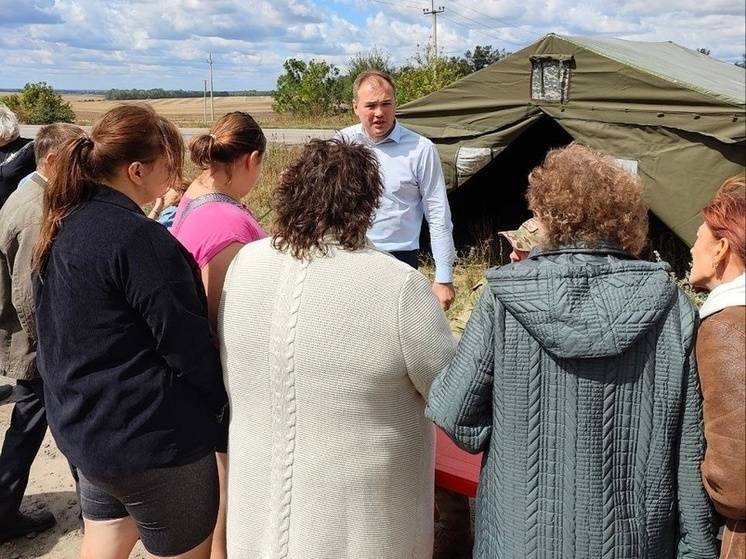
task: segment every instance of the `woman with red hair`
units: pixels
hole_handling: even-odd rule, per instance
[[[703,210],[704,222],[698,229],[696,241],[692,249],[693,262],[690,282],[696,287],[708,290],[710,294],[700,311],[702,322],[698,333],[697,356],[703,399],[705,434],[707,446],[702,472],[704,484],[718,512],[724,517],[725,525],[720,558],[746,558],[746,278],[746,179],[742,175],[728,179],[721,187],[715,197]]]

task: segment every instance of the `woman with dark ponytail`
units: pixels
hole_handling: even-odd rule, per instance
[[[202,172],[189,186],[179,203],[171,231],[193,256],[198,264],[207,296],[211,328],[215,330],[220,299],[227,270],[233,258],[243,245],[265,237],[265,233],[249,210],[242,205],[241,201],[255,185],[261,173],[263,155],[266,147],[266,139],[260,127],[247,112],[232,112],[222,117],[214,124],[209,133],[197,137],[190,143],[191,160]],[[223,559],[226,555],[225,508],[225,483],[227,456],[227,417],[226,413],[217,447],[217,457],[221,491],[221,504],[213,540],[211,559]]]
[[[191,256],[161,225],[145,216],[140,208],[180,181],[184,146],[178,129],[147,106],[126,105],[108,111],[94,127],[90,137],[69,141],[58,155],[56,168],[45,192],[43,225],[35,253],[38,274],[34,287],[39,340],[37,362],[44,381],[48,422],[61,451],[79,468],[85,533],[81,554],[82,558],[111,559],[127,556],[139,537],[152,557],[208,558],[218,506],[218,481],[214,454],[218,420],[224,411],[226,400],[217,351],[210,333],[205,294]]]

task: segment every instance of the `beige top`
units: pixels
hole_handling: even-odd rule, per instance
[[[219,316],[222,361],[231,407],[228,496],[228,549],[231,558],[428,558],[432,557],[434,432],[431,424],[424,416],[424,399],[436,374],[448,363],[456,347],[447,322],[423,275],[385,253],[369,248],[351,252],[333,246],[328,255],[301,262],[272,248],[269,239],[247,245],[238,253],[227,275]]]

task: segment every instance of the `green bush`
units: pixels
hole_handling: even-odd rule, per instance
[[[5,97],[0,100],[15,112],[20,122],[28,124],[48,124],[56,122],[74,122],[75,115],[70,104],[62,99],[60,95],[56,93],[52,87],[45,82],[27,83],[20,93]]]
[[[285,72],[277,79],[277,90],[274,98],[273,109],[279,113],[290,113],[298,115],[330,115],[339,111],[343,101],[343,87],[339,79],[339,69],[327,62],[312,60],[307,63],[302,60],[292,58],[285,61],[284,66]]]
[[[401,105],[434,92],[464,77],[470,73],[469,69],[457,59],[448,59],[437,56],[433,56],[428,52],[424,57],[418,54],[414,60],[414,64],[403,68],[394,76],[397,89],[397,104]]]

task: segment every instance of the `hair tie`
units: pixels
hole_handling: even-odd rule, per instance
[[[210,137],[214,140],[216,140],[217,139],[215,135],[211,133],[210,132],[209,137]]]
[[[94,146],[94,142],[91,138],[87,136],[83,136],[82,138],[81,136],[81,143],[83,147],[92,147]]]

